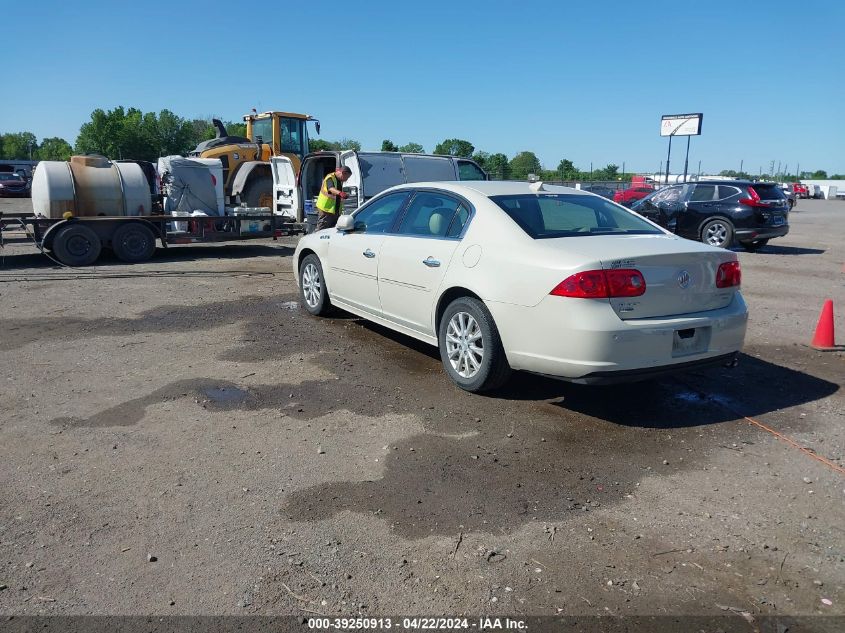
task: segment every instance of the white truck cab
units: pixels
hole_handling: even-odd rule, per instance
[[[273,185],[274,213],[287,216],[299,222],[308,221],[310,216],[315,217],[313,202],[318,195],[323,179],[340,165],[351,168],[351,176],[344,184],[343,190],[350,195],[344,202],[344,213],[351,213],[369,199],[392,186],[412,182],[469,180],[488,180],[488,176],[475,161],[461,157],[391,152],[371,152],[349,150],[312,153],[304,157],[299,174],[295,174],[292,163],[288,158],[280,156],[271,158]]]

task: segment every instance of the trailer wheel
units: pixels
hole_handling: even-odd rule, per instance
[[[86,266],[95,262],[100,254],[102,246],[100,239],[94,231],[88,227],[78,223],[73,223],[60,228],[52,243],[52,249],[59,261],[68,266]]]
[[[116,256],[122,261],[128,263],[138,263],[146,261],[152,257],[156,249],[156,238],[153,232],[145,225],[137,222],[132,222],[121,226],[115,231],[111,240],[111,246]]]

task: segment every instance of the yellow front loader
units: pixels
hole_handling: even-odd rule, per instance
[[[318,135],[320,130],[320,122],[309,115],[275,111],[259,113],[254,112],[243,117],[246,122],[246,137],[229,136],[221,121],[215,118],[213,122],[218,135],[213,139],[200,143],[190,155],[194,157],[220,159],[223,166],[225,198],[228,205],[238,204],[248,207],[273,207],[272,192],[272,178],[269,161],[271,156],[286,156],[291,160],[297,173],[302,159],[309,151],[307,122],[313,121]]]

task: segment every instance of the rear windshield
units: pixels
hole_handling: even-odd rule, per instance
[[[661,231],[638,216],[602,198],[592,196],[552,194],[519,194],[515,195],[492,196],[491,199],[509,215],[528,235],[535,239],[543,239],[615,234],[661,234]]]
[[[0,180],[9,181],[17,181],[22,179],[19,175],[10,173],[0,173]]]
[[[771,200],[784,199],[785,197],[782,189],[778,185],[772,184],[753,184],[751,186],[755,191],[761,200]]]

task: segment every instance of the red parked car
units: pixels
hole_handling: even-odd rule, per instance
[[[643,186],[635,186],[624,190],[616,191],[613,198],[614,201],[625,206],[630,206],[635,202],[644,198],[654,192],[654,188]]]
[[[0,172],[0,197],[30,197],[29,183],[24,177],[16,173]]]
[[[804,199],[809,198],[809,190],[808,186],[801,183],[793,183],[793,189],[796,195],[800,198]]]

